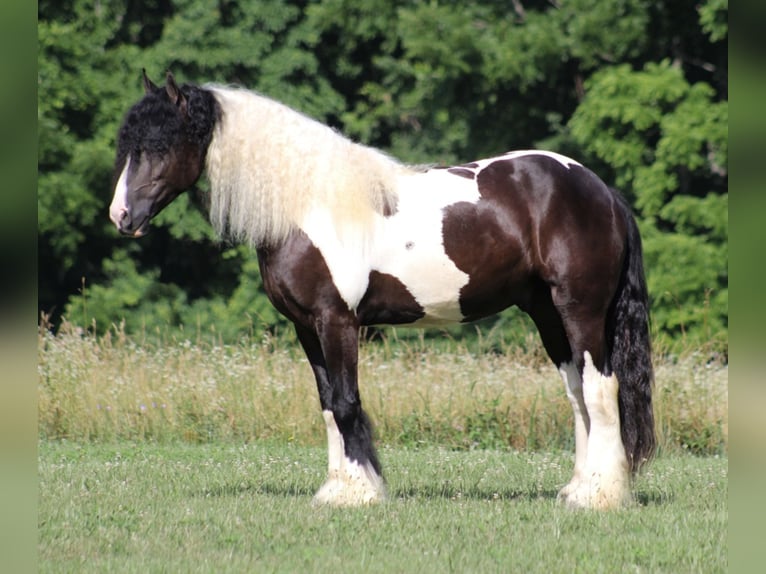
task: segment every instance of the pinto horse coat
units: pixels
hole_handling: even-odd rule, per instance
[[[453,167],[422,169],[405,166],[376,150],[353,143],[331,129],[275,101],[246,90],[213,85],[177,85],[169,72],[165,86],[157,87],[144,75],[145,96],[129,110],[118,136],[114,197],[109,214],[121,234],[138,237],[147,232],[151,219],[206,171],[210,184],[210,219],[219,234],[251,245],[257,252],[265,290],[272,304],[292,321],[315,376],[328,438],[328,479],[315,496],[315,502],[356,506],[384,499],[385,483],[359,393],[357,371],[359,333],[361,326],[383,324],[424,326],[477,320],[516,304],[534,320],[546,350],[561,375],[574,413],[575,459],[573,478],[560,492],[560,499],[571,507],[610,508],[630,503],[631,476],[653,455],[655,440],[651,393],[653,380],[648,324],[648,303],[638,228],[626,202],[592,172],[574,160],[548,151],[517,151]]]

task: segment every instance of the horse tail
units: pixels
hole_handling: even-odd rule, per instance
[[[654,418],[652,401],[653,373],[649,324],[649,302],[644,271],[641,239],[636,221],[626,200],[616,190],[612,190],[627,223],[626,255],[620,280],[607,320],[607,344],[611,346],[611,367],[618,380],[618,403],[621,427],[621,436],[631,471],[634,475],[653,456],[656,446]]]

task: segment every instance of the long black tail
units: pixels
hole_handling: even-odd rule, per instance
[[[638,228],[629,205],[616,190],[612,190],[618,201],[628,223],[627,252],[619,285],[607,319],[607,334],[611,348],[611,367],[619,383],[618,402],[621,425],[621,436],[631,470],[634,474],[653,456],[656,446],[655,428],[652,401],[653,373],[649,324],[649,302],[643,266],[642,246]]]

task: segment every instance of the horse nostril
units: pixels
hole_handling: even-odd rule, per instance
[[[132,225],[132,219],[127,209],[122,208],[118,215],[117,225],[118,229],[122,232],[130,232]]]

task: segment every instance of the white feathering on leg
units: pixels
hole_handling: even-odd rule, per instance
[[[378,503],[386,499],[385,485],[381,476],[377,473],[369,462],[362,464],[347,458],[344,452],[344,442],[332,412],[326,410],[322,412],[327,427],[328,447],[328,477],[326,481],[315,495],[313,501],[314,505],[351,506],[357,506]]]

